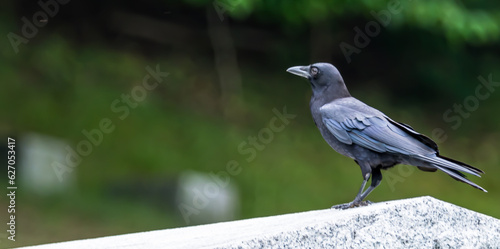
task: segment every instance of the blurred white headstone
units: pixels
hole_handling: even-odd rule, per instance
[[[221,178],[212,174],[201,173],[192,171],[186,171],[180,176],[177,197],[176,196],[178,210],[187,225],[201,224],[232,220],[237,217],[239,210],[239,198],[237,188],[230,178]]]
[[[47,195],[61,193],[73,187],[75,183],[75,172],[70,173],[65,175],[64,181],[59,180],[51,164],[56,161],[60,162],[64,162],[67,153],[65,149],[66,143],[62,140],[50,136],[32,133],[21,135],[19,143],[20,148],[19,173],[19,180],[21,181],[23,188],[27,191],[31,191],[43,195]]]

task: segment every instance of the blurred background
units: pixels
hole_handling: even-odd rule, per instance
[[[500,1],[423,0],[357,1],[216,0],[146,1],[11,0],[3,2],[0,12],[1,47],[0,74],[3,78],[0,96],[2,152],[8,154],[7,137],[16,139],[16,242],[8,241],[7,226],[0,230],[0,247],[10,247],[97,237],[328,208],[332,205],[352,201],[362,181],[359,167],[350,159],[337,154],[326,144],[312,121],[309,109],[310,87],[306,80],[284,72],[288,67],[324,61],[334,64],[342,74],[351,94],[399,121],[406,123],[437,141],[442,154],[478,167],[487,173],[481,178],[469,177],[490,192],[483,193],[440,172],[428,174],[406,166],[397,166],[385,172],[383,182],[368,198],[376,202],[429,195],[500,219],[500,186],[496,180],[500,172],[500,116],[497,109],[500,104]],[[2,224],[9,222],[8,199],[5,193],[0,199]],[[0,185],[5,189],[9,186],[6,168]]]

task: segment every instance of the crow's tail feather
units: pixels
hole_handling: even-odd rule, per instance
[[[467,179],[465,175],[464,175],[458,171],[444,167],[437,165],[435,165],[436,167],[449,175],[453,178],[458,181],[460,181],[468,184],[475,188],[479,189],[485,192],[489,192],[483,188],[482,187]]]
[[[447,158],[437,155],[428,156],[418,155],[417,158],[431,164],[435,166],[439,166],[470,174],[480,177],[479,173],[480,174],[484,173],[484,172],[476,168],[466,164],[459,162],[455,160],[451,160]]]
[[[460,172],[468,173],[480,177],[480,173],[481,174],[485,173],[483,171],[470,165],[461,162],[456,160],[439,155],[429,157],[427,156],[418,156],[418,158],[428,163],[442,171],[446,173],[456,180],[466,183],[472,186],[485,192],[487,192],[486,190],[478,185],[467,179],[465,175]]]
[[[439,157],[446,160],[459,165],[467,168],[477,173],[478,174],[483,174],[485,173],[481,170],[465,163],[458,161],[454,159],[443,156],[442,155],[438,155],[438,157]]]

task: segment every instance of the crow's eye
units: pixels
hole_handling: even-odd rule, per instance
[[[311,76],[314,78],[316,77],[319,72],[318,68],[314,67],[312,67],[310,71]]]

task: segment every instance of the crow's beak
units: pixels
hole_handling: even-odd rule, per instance
[[[291,67],[286,70],[287,72],[303,77],[308,79],[310,77],[309,70],[309,66],[293,66],[295,67]]]

